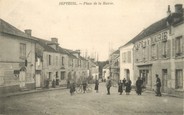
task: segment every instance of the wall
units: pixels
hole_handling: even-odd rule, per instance
[[[1,34],[0,35],[0,44],[1,42],[0,49],[0,78],[3,82],[0,83],[0,87],[2,86],[6,86],[6,87],[15,85],[19,85],[19,75],[15,76],[14,71],[15,70],[20,70],[20,68],[24,66],[25,59],[20,59],[20,43],[22,43],[26,44],[26,53],[28,64],[26,68],[26,80],[25,82],[30,84],[30,83],[34,84],[34,78],[33,80],[35,73],[35,43],[32,41],[25,38],[18,37],[9,35]]]
[[[123,47],[120,48],[120,63],[119,61],[120,65],[120,78],[122,81],[125,77],[126,78],[127,75],[126,74],[125,69],[129,69],[130,75],[130,81],[131,79],[133,86],[135,83],[134,73],[133,66],[134,61],[133,58],[133,46],[135,45],[131,44],[130,45]],[[127,53],[128,52],[130,51],[131,53],[131,60],[130,58],[131,62],[129,63],[126,61],[124,61],[124,57],[123,53],[126,53],[126,60],[128,58]]]

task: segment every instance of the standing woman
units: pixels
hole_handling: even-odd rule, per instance
[[[98,93],[99,83],[100,82],[96,79],[95,83],[95,87],[96,93]]]
[[[74,94],[75,90],[75,83],[72,81],[70,84],[70,92],[71,96]]]
[[[122,84],[121,80],[119,80],[118,87],[118,91],[120,94],[121,95],[122,95],[123,89],[123,82]]]
[[[132,83],[130,79],[128,77],[128,81],[127,79],[125,86],[126,86],[126,91],[125,89],[126,95],[130,95],[129,94],[131,90],[131,83]]]

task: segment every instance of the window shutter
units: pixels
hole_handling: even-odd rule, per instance
[[[171,41],[169,40],[167,40],[167,48],[166,46],[167,50],[166,54],[168,58],[170,58],[171,52],[171,46],[170,48],[171,44]]]
[[[182,36],[181,40],[182,38],[182,45],[183,49],[182,47],[183,54],[184,56],[184,36]]]
[[[172,56],[174,59],[175,55],[175,39],[172,39]]]
[[[163,49],[164,51],[163,46],[162,42],[159,42],[158,45],[158,59],[161,59],[162,57],[162,51]]]

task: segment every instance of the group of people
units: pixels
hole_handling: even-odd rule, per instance
[[[123,92],[124,89],[127,96],[128,95],[129,95],[131,91],[132,87],[131,84],[132,86],[132,81],[130,79],[126,79],[124,78],[123,80],[119,80],[118,85],[118,91],[121,96]],[[142,77],[138,77],[138,79],[136,81],[136,90],[135,88],[137,95],[141,95],[142,93],[143,83],[144,81],[140,78]],[[156,85],[155,83],[156,89],[156,96],[162,96],[160,89],[161,87],[161,81],[157,73],[156,76]],[[110,89],[112,85],[112,82],[109,76],[106,81],[107,95],[110,95]],[[70,91],[71,95],[73,95],[75,91],[75,83],[73,82],[71,83],[70,84]],[[97,94],[98,93],[99,85],[99,81],[97,80],[95,80],[95,86],[94,91],[95,89]],[[85,93],[87,85],[87,83],[85,82],[82,83],[84,93]]]
[[[70,81],[68,81],[69,86],[70,90],[70,94],[73,95],[76,90],[76,86],[75,82],[71,81],[71,84]],[[80,84],[78,84],[82,86],[83,93],[86,93],[86,89],[88,84],[86,83],[88,82],[84,81]],[[94,88],[98,94],[99,81],[97,80],[95,80],[95,88]]]
[[[124,89],[125,89],[126,95],[130,95],[129,94],[132,88],[131,85],[132,83],[130,79],[127,79],[126,81],[125,77],[123,80],[119,80],[118,85],[118,91],[120,94],[121,96],[122,94]],[[108,76],[106,83],[107,91],[107,95],[110,95],[110,89],[112,85],[112,82]]]
[[[132,88],[131,84],[132,84],[131,80],[129,79],[126,80],[125,77],[123,80],[119,80],[118,85],[118,91],[120,94],[121,96],[123,92],[124,89],[126,93],[126,95],[130,95],[129,94]],[[135,83],[136,87],[136,90],[135,88],[137,95],[141,95],[142,93],[142,88],[144,87],[143,84],[144,81],[140,78],[142,77],[138,77],[137,81],[136,79],[136,85]],[[156,75],[156,82],[155,87],[156,85],[156,92],[155,90],[156,96],[162,96],[160,89],[161,87],[161,81],[157,73]],[[107,94],[108,95],[110,95],[110,90],[112,82],[111,81],[109,77],[108,78],[106,82]]]

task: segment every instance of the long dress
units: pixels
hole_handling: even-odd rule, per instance
[[[118,83],[118,92],[121,93],[123,92],[123,83]]]
[[[130,80],[126,82],[126,88],[125,92],[128,92],[128,94],[131,90],[131,80]]]
[[[136,89],[137,87],[136,91],[138,95],[141,95],[142,91],[142,87],[143,81],[139,79],[136,81]]]

